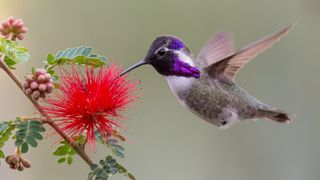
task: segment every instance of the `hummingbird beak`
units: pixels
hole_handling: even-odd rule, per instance
[[[120,74],[120,77],[124,75],[132,70],[137,68],[143,65],[148,64],[148,62],[143,59],[143,60],[138,61],[138,62],[125,70]]]

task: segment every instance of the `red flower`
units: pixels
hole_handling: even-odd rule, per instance
[[[22,40],[24,39],[24,35],[23,34],[27,32],[27,28],[24,25],[24,23],[22,19],[14,19],[11,15],[6,21],[2,22],[1,26],[0,27],[0,32],[4,37],[8,39],[11,35],[11,40],[14,41],[17,39]]]
[[[47,99],[48,106],[44,107],[45,111],[53,118],[58,119],[58,124],[64,132],[71,136],[81,135],[85,133],[89,142],[94,144],[95,140],[94,132],[97,130],[105,138],[113,132],[117,128],[122,127],[118,120],[123,118],[120,114],[127,108],[130,103],[137,99],[138,96],[133,94],[136,89],[136,82],[128,81],[125,76],[119,77],[121,70],[115,65],[110,65],[106,67],[101,67],[95,75],[94,69],[88,66],[85,74],[80,74],[74,66],[72,73],[62,75],[61,81],[60,92],[56,94],[56,99],[51,98]]]

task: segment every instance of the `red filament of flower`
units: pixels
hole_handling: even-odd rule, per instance
[[[99,68],[97,74],[92,67],[87,67],[85,74],[80,74],[74,66],[71,73],[65,73],[61,79],[60,92],[56,93],[56,97],[47,99],[48,106],[44,107],[45,111],[53,118],[58,119],[58,124],[69,136],[74,136],[86,133],[86,137],[89,141],[89,143],[94,143],[95,137],[94,132],[97,130],[105,138],[118,128],[122,126],[118,120],[123,118],[120,114],[127,108],[130,103],[137,99],[138,95],[134,95],[137,82],[134,82],[127,80],[126,76],[119,77],[121,70],[115,64]]]

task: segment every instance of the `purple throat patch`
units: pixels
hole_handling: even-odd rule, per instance
[[[179,60],[180,59],[176,58],[172,66],[172,71],[173,75],[180,76],[188,77],[192,77],[199,78],[200,76],[200,71],[196,68],[190,65],[189,64]]]

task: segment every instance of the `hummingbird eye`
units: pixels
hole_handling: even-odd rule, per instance
[[[157,51],[157,55],[162,56],[164,56],[166,54],[167,50],[163,48]]]

